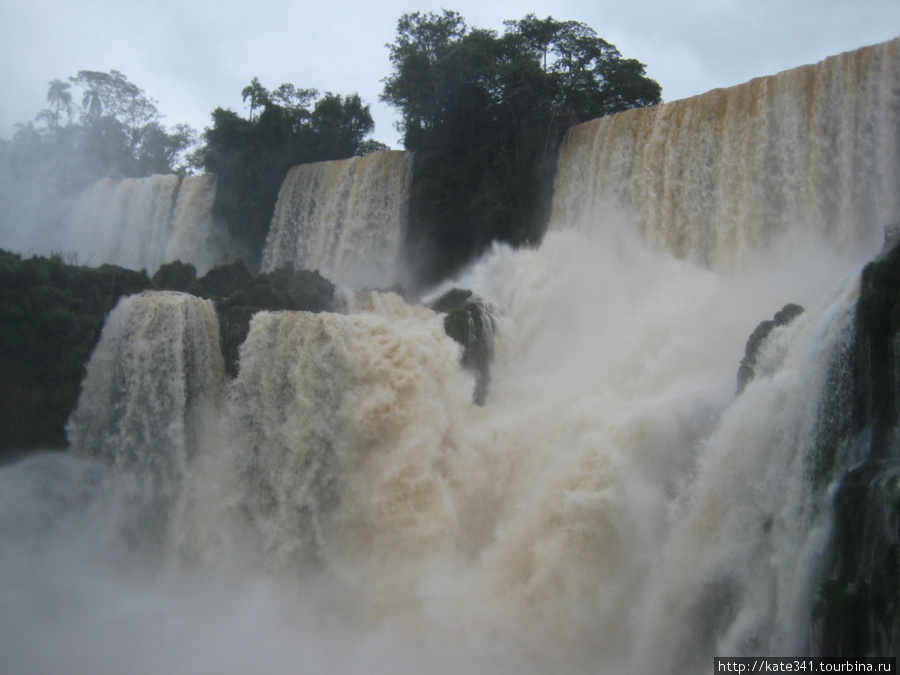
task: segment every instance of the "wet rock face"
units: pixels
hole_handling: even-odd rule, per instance
[[[772,320],[767,320],[760,323],[749,337],[745,349],[745,355],[739,367],[737,378],[737,393],[740,394],[755,375],[755,369],[760,349],[771,332],[776,327],[789,324],[795,318],[804,312],[804,308],[798,304],[789,303],[776,313]]]
[[[476,386],[473,399],[476,404],[483,405],[485,401],[490,378],[490,365],[493,358],[493,322],[487,308],[469,289],[452,289],[438,299],[432,306],[435,312],[445,313],[444,325],[446,333],[463,347],[461,365],[475,374]]]
[[[900,330],[900,247],[894,247],[864,268],[861,276],[860,295],[856,306],[853,339],[843,361],[834,368],[842,375],[834,378],[834,405],[819,414],[827,454],[842,452],[857,459],[853,467],[833,480],[833,526],[831,550],[813,609],[812,650],[825,656],[851,657],[878,654],[897,654],[900,647],[900,584],[897,573],[900,562],[900,438],[898,434],[898,384],[897,371]],[[836,418],[840,424],[827,424]]]

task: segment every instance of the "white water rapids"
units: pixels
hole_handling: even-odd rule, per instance
[[[362,295],[347,314],[259,313],[241,350],[240,373],[231,383],[201,347],[217,339],[208,302],[176,294],[150,294],[123,301],[111,316],[92,361],[70,432],[80,440],[77,453],[35,456],[0,470],[0,671],[7,673],[710,673],[713,656],[805,653],[815,585],[829,535],[829,494],[810,480],[817,417],[832,356],[850,340],[858,271],[877,251],[881,224],[841,215],[831,227],[791,229],[791,218],[729,254],[724,236],[697,255],[671,244],[634,211],[634,176],[651,173],[638,157],[616,189],[628,198],[575,214],[572,206],[593,200],[592,172],[561,165],[556,222],[538,250],[496,247],[452,284],[471,289],[492,307],[497,328],[491,384],[484,407],[472,405],[473,377],[458,368],[459,348],[443,331],[441,315],[390,294]],[[878,68],[853,68],[867,90],[889,88],[879,125],[859,124],[856,131],[872,148],[895,140],[900,132],[898,41],[866,51]],[[774,329],[759,355],[757,376],[737,398],[735,377],[749,333],[789,301],[807,308],[792,324]],[[685,146],[659,168],[659,186],[687,179],[663,167],[704,165],[705,145]],[[743,199],[732,183],[703,172],[706,200]],[[830,94],[814,103],[840,116],[855,106]],[[884,154],[880,180],[900,175],[896,155]],[[894,200],[865,210],[900,221]],[[572,135],[604,154],[603,135]],[[795,126],[780,143],[809,140]],[[146,511],[162,493],[169,513]],[[792,192],[770,202],[776,217]],[[731,161],[767,161],[760,152]],[[840,165],[842,143],[826,165]],[[788,213],[807,213],[792,200]],[[142,523],[155,537],[140,538]]]

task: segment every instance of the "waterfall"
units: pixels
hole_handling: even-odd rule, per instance
[[[216,185],[216,176],[209,174],[194,176],[187,176],[182,179],[174,209],[170,234],[165,238],[166,244],[163,258],[165,263],[177,260],[194,264],[200,274],[223,262],[228,252],[227,236],[215,224],[212,214]]]
[[[0,542],[0,598],[0,670],[106,672],[707,673],[715,656],[814,654],[829,651],[828,637],[865,612],[819,611],[829,589],[850,600],[860,597],[837,545],[862,541],[853,529],[854,503],[885,510],[865,519],[867,530],[888,532],[880,549],[860,546],[861,563],[893,580],[896,553],[897,444],[892,428],[875,428],[858,409],[889,410],[879,424],[896,418],[895,402],[869,392],[859,363],[879,371],[874,354],[891,350],[876,391],[896,381],[896,347],[874,342],[882,324],[860,339],[860,306],[894,306],[878,289],[860,271],[878,250],[879,226],[896,221],[900,124],[898,40],[741,86],[581,125],[568,136],[560,158],[552,226],[538,249],[497,245],[447,285],[469,291],[490,309],[494,333],[490,381],[481,407],[472,403],[476,377],[461,366],[462,348],[444,333],[443,315],[384,291],[349,297],[345,313],[261,312],[253,317],[234,379],[224,380],[213,305],[186,295],[153,293],[124,299],[108,319],[69,426],[71,453],[33,457],[0,470]],[[356,184],[363,167],[384,179],[388,160],[406,168],[402,152],[295,168],[285,182],[266,252],[267,269],[289,261],[355,282],[351,231],[384,243],[397,223],[380,217],[360,230],[346,215],[373,203],[399,208],[392,178],[381,203]],[[805,308],[789,321],[773,322],[754,353],[752,378],[735,391],[748,336],[789,302]],[[877,490],[860,490],[869,474],[877,476]],[[893,632],[869,644],[897,646]]]
[[[900,93],[900,38],[886,43],[832,57],[819,63],[652,108],[634,110],[589,122],[572,129],[562,149],[554,201],[553,227],[597,223],[596,214],[622,212],[633,221],[648,242],[717,270],[729,270],[746,263],[747,258],[791,249],[812,236],[826,236],[839,246],[878,246],[883,227],[900,221]]]
[[[224,392],[224,362],[219,345],[218,321],[211,303],[184,293],[152,292],[123,298],[110,314],[88,367],[78,404],[66,426],[72,454],[100,459],[124,470],[135,481],[153,526],[134,535],[154,539],[154,529],[165,529],[169,515],[178,503],[183,481],[190,474],[192,462],[211,436],[210,419],[215,417]]]
[[[410,156],[401,151],[379,151],[366,156],[344,160],[297,165],[290,170],[281,189],[263,255],[262,270],[269,271],[288,263],[302,269],[315,269],[331,280],[354,287],[387,287],[398,281],[401,274],[401,249],[405,230]]]
[[[448,416],[468,409],[473,383],[457,369],[459,346],[444,334],[441,317],[427,309],[407,306],[397,295],[379,297],[382,309],[348,316],[294,312],[256,314],[241,353],[241,370],[229,393],[229,418],[239,452],[235,456],[241,502],[262,538],[259,549],[267,551],[267,565],[279,568],[297,567],[298,561],[330,559],[349,548],[376,565],[380,556],[396,556],[397,549],[418,557],[429,543],[437,544],[451,518],[441,494],[442,479],[435,467],[449,451],[445,442],[450,426]],[[336,521],[343,533],[335,538]]]
[[[147,178],[131,179],[102,179],[85,190],[74,213],[63,247],[68,252],[76,252],[81,260],[90,264],[112,263],[133,269],[145,269],[151,274],[162,264],[177,259],[194,264],[201,274],[221,262],[227,252],[227,238],[216,226],[212,217],[212,207],[217,179],[211,175],[179,177],[174,175],[156,175]]]

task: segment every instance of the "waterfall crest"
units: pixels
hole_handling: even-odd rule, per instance
[[[900,221],[900,39],[828,58],[815,64],[651,108],[637,109],[588,122],[571,130],[561,150],[551,227],[595,227],[607,216],[620,212],[635,223],[648,243],[717,270],[734,269],[775,248],[788,249],[812,235],[830,238],[838,247],[863,244],[876,251],[883,226]]]
[[[103,179],[86,189],[80,200],[66,234],[65,250],[77,252],[82,261],[95,265],[105,263],[154,272],[161,264],[178,259],[194,264],[201,274],[222,261],[227,251],[226,237],[216,226],[211,215],[216,186],[215,176],[207,175],[180,177],[173,175],[156,175],[147,178],[131,179]]]
[[[302,269],[316,269],[333,281],[355,287],[387,287],[399,280],[403,238],[405,233],[410,159],[407,153],[399,151],[379,151],[366,156],[343,160],[297,165],[290,170],[281,189],[263,255],[262,269],[268,272],[289,262]]]

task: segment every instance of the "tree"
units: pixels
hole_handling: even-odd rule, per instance
[[[55,223],[65,210],[65,198],[75,195],[101,177],[136,177],[187,170],[185,157],[197,134],[184,124],[167,130],[153,101],[121,72],[113,70],[108,72],[81,71],[66,80],[55,79],[50,82],[47,93],[47,107],[36,115],[35,120],[19,127],[11,140],[4,143],[0,155],[0,173],[3,177],[4,193],[0,199],[0,220],[28,221],[37,227],[38,223]],[[80,115],[76,109],[73,100],[82,102]],[[33,194],[41,194],[41,200],[31,198]]]
[[[420,260],[424,251],[437,251],[420,271],[427,283],[452,271],[496,239],[523,245],[540,237],[549,207],[550,188],[556,152],[567,129],[578,122],[630,108],[659,103],[661,87],[644,75],[644,65],[624,57],[585,24],[528,15],[520,21],[507,21],[502,36],[490,30],[470,29],[458,13],[446,11],[440,14],[408,13],[398,20],[396,42],[388,45],[393,71],[384,81],[382,100],[400,109],[404,147],[417,153],[411,200],[411,246]]]
[[[52,131],[56,131],[60,125],[60,118],[62,113],[66,111],[66,117],[71,119],[71,107],[72,97],[70,92],[68,91],[71,85],[58,79],[55,79],[49,83],[49,87],[46,99],[50,106],[49,110],[50,114],[45,116]]]
[[[444,9],[442,14],[416,12],[402,15],[397,25],[397,37],[395,43],[386,45],[390,52],[390,60],[394,67],[394,74],[382,81],[386,84],[381,98],[402,110],[403,115],[397,129],[403,133],[408,147],[415,144],[418,137],[433,130],[437,120],[440,83],[437,74],[438,64],[443,61],[452,45],[459,41],[469,30],[460,14]]]
[[[197,132],[187,124],[177,124],[169,132],[159,123],[155,122],[146,126],[142,131],[140,144],[135,157],[137,171],[142,175],[163,174],[172,172],[174,168],[182,166],[186,159],[185,155],[188,151],[197,141]]]
[[[218,175],[218,184],[214,212],[254,258],[261,255],[279,191],[289,169],[296,164],[346,158],[383,148],[380,144],[365,140],[375,126],[368,108],[356,93],[345,97],[329,92],[320,98],[317,90],[298,88],[287,82],[269,92],[255,77],[241,93],[250,104],[249,116],[245,118],[230,110],[219,108],[212,113],[213,124],[204,132],[204,145],[196,154],[193,161],[205,170]]]
[[[329,92],[316,102],[315,106],[308,119],[307,137],[309,146],[306,152],[317,161],[346,158],[359,154],[365,139],[374,129],[374,123],[368,106],[364,105],[358,93],[344,97]]]
[[[310,118],[309,106],[320,95],[316,89],[299,89],[290,83],[283,83],[270,93],[271,101],[277,104],[287,112],[296,125],[300,125]]]
[[[89,119],[97,119],[102,115],[103,109],[103,104],[98,90],[88,88],[83,92],[82,105]]]
[[[82,113],[78,128],[73,130],[80,142],[82,156],[95,176],[138,177],[158,173],[167,173],[184,168],[184,157],[188,149],[196,140],[196,133],[185,125],[178,125],[170,131],[165,128],[155,102],[118,70],[106,72],[82,70],[69,79],[71,84],[82,89]]]
[[[250,111],[249,118],[252,123],[253,119],[253,113],[256,108],[269,102],[269,93],[260,83],[257,77],[254,77],[249,85],[242,90],[242,100],[246,102],[249,98],[249,102]]]

